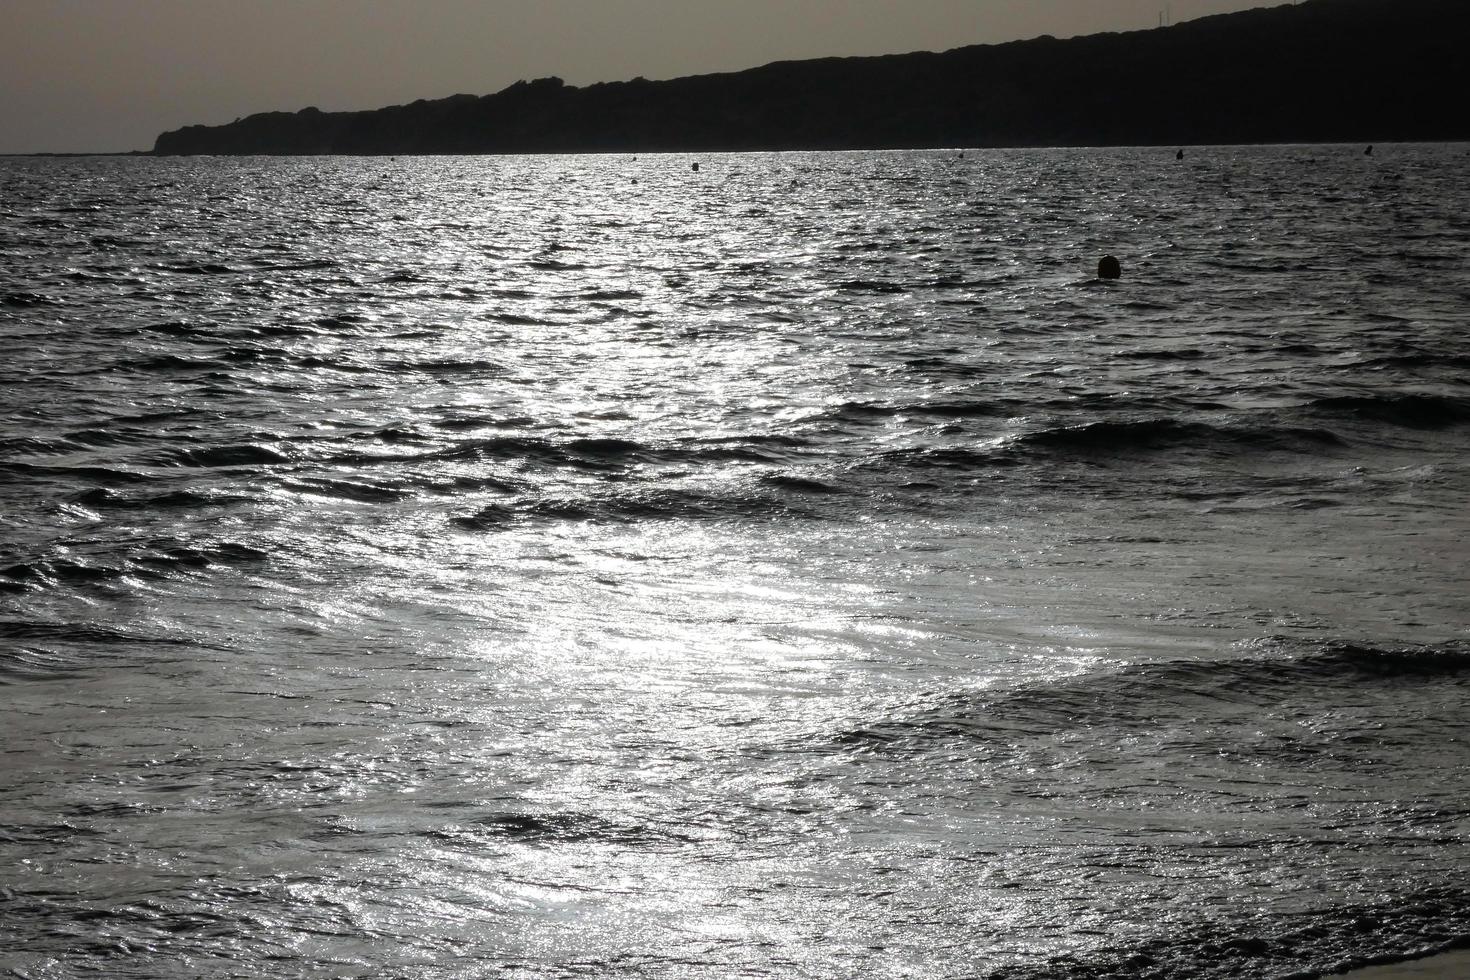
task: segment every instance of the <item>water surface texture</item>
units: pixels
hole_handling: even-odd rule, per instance
[[[0,712],[0,968],[20,978],[373,977],[1286,978],[1470,938],[1470,382],[1470,155],[1463,146],[1314,147],[1116,150],[729,155],[567,157],[0,160]],[[1121,281],[1092,278],[1102,253],[1122,258]]]

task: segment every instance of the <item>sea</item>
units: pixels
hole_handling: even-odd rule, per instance
[[[1418,145],[1150,148],[447,157],[5,158],[0,173],[0,970],[11,978],[791,978],[1284,980],[1470,944],[1470,146]],[[1110,253],[1122,278],[1096,276]]]

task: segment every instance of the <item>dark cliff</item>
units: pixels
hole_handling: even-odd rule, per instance
[[[1463,0],[1309,0],[1300,4],[1205,18],[1164,29],[1056,40],[1049,38],[928,53],[776,63],[747,71],[653,82],[642,79],[572,88],[553,78],[521,83],[484,97],[466,95],[360,112],[265,112],[222,126],[190,126],[160,135],[156,154],[375,154],[863,148],[966,146],[1170,144],[1464,139],[1470,136],[1470,115],[1463,107],[1470,5]]]

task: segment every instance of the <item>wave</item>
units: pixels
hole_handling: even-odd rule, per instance
[[[28,586],[76,585],[94,584],[115,580],[125,574],[123,570],[112,566],[88,563],[69,559],[41,559],[14,564],[0,570],[0,578],[6,591],[17,591]]]
[[[852,292],[882,294],[899,294],[908,292],[910,288],[902,284],[878,280],[850,280],[836,284],[836,288],[845,291]]]
[[[511,326],[555,326],[555,321],[528,315],[502,312],[493,312],[484,314],[483,319]]]
[[[74,430],[67,433],[65,439],[69,442],[88,447],[106,447],[144,444],[155,441],[160,437],[156,430],[150,430],[137,427],[118,424],[108,428],[87,428]]]
[[[72,644],[92,644],[108,646],[135,644],[193,646],[193,641],[173,637],[139,634],[100,626],[21,620],[0,620],[0,639],[24,641],[57,642]]]
[[[1137,349],[1120,352],[1117,356],[1124,359],[1158,361],[1191,361],[1207,359],[1213,355],[1197,348],[1184,348],[1180,349]]]
[[[218,358],[193,358],[170,354],[124,361],[116,365],[120,369],[154,373],[185,373],[218,371],[228,368],[227,362]]]
[[[290,461],[286,456],[267,447],[253,444],[237,444],[204,448],[175,450],[167,455],[165,465],[199,468],[216,468],[247,467],[286,463]]]
[[[446,374],[465,374],[502,376],[508,372],[504,365],[484,359],[466,359],[446,358],[388,362],[381,365],[381,370],[395,375],[410,373],[433,375]]]
[[[160,321],[140,325],[139,329],[172,336],[182,336],[187,337],[198,336],[213,337],[217,335],[218,329],[217,325],[209,323],[195,324],[182,321]]]
[[[31,437],[0,438],[0,453],[7,456],[22,455],[64,455],[75,451],[78,447],[73,443],[64,439],[43,439]]]
[[[85,669],[89,663],[85,656],[75,652],[67,653],[46,649],[36,649],[25,645],[0,649],[0,687],[18,682],[51,680],[61,675],[76,673]]]
[[[1019,407],[1013,404],[960,400],[893,404],[849,402],[834,406],[823,411],[815,420],[846,423],[865,423],[909,416],[924,416],[942,419],[1003,418],[1015,413]]]
[[[587,301],[618,301],[635,300],[644,298],[644,293],[634,290],[599,289],[578,294],[575,298]]]
[[[1364,367],[1413,368],[1425,367],[1434,368],[1459,369],[1470,367],[1470,355],[1413,350],[1407,353],[1382,355],[1362,362]]]
[[[1212,713],[1228,705],[1266,707],[1304,691],[1319,699],[1325,690],[1439,683],[1470,685],[1470,642],[1458,641],[1431,647],[1382,648],[1330,642],[1304,653],[1211,660],[1183,660],[1140,664],[1045,684],[950,695],[838,733],[834,742],[851,746],[903,746],[922,748],[934,742],[1011,740],[1019,737],[1042,736],[1093,726],[1154,727],[1166,720]]]
[[[56,297],[43,294],[20,291],[0,293],[0,306],[23,308],[51,305],[60,305],[61,301]]]
[[[594,437],[557,440],[526,436],[494,436],[486,438],[461,440],[443,448],[415,454],[376,454],[356,452],[342,454],[330,460],[334,465],[411,464],[428,462],[491,461],[535,464],[591,471],[617,471],[640,465],[673,464],[696,466],[702,464],[728,461],[777,464],[790,460],[789,448],[805,444],[799,440],[759,436],[696,440],[672,443],[648,443],[613,437]]]
[[[80,482],[90,482],[105,487],[120,487],[154,482],[155,478],[146,474],[110,467],[82,465],[44,465],[0,460],[0,483],[7,482],[7,476],[38,478],[53,478],[71,487]],[[8,482],[23,482],[20,480],[12,480]]]
[[[978,469],[1016,466],[1043,459],[1108,459],[1181,450],[1218,455],[1270,452],[1315,453],[1345,444],[1337,434],[1324,428],[1282,425],[1222,424],[1186,421],[1165,417],[1135,420],[1101,421],[1041,428],[993,441],[980,447],[954,446],[892,450],[872,456],[867,462],[885,467],[932,469]]]
[[[107,562],[55,557],[23,560],[0,569],[0,591],[15,593],[37,590],[58,589],[76,591],[94,587],[106,587],[132,576],[157,579],[219,566],[233,567],[256,564],[269,560],[271,554],[261,549],[234,541],[191,543],[167,540],[155,540],[130,549]],[[7,635],[0,627],[0,637]]]
[[[1229,980],[1244,977],[1275,977],[1305,980],[1470,946],[1470,896],[1455,887],[1430,886],[1365,902],[1354,902],[1286,914],[1264,910],[1237,922],[1182,924],[1160,936],[1132,941],[1117,936],[1085,952],[1056,957],[1041,965],[1005,964],[986,974],[988,980],[1091,980],[1126,977],[1132,980]]]
[[[1442,429],[1470,421],[1470,399],[1415,393],[1339,396],[1318,398],[1310,402],[1306,408],[1313,413],[1346,418],[1362,422],[1384,423],[1411,429]]]
[[[768,475],[757,484],[723,494],[677,489],[659,488],[646,491],[568,499],[549,498],[491,504],[470,515],[451,518],[451,523],[468,530],[495,531],[529,523],[641,523],[653,521],[735,519],[809,518],[813,512],[801,502],[802,495],[823,495],[839,493],[839,489],[823,482],[784,475]],[[761,486],[782,492],[766,492]]]
[[[1025,435],[1018,441],[1022,446],[1079,453],[1123,453],[1185,446],[1204,450],[1243,449],[1292,449],[1338,445],[1343,441],[1335,434],[1325,429],[1287,426],[1222,425],[1200,422],[1189,422],[1168,418],[1122,421],[1104,421],[1045,429]]]
[[[456,416],[433,421],[429,423],[435,428],[452,431],[472,431],[478,429],[505,428],[529,428],[538,425],[537,420],[529,416],[500,417],[486,416]]]
[[[287,489],[319,496],[366,503],[385,503],[398,501],[413,496],[412,489],[357,481],[323,478],[309,478],[282,483]]]
[[[93,509],[148,510],[160,509],[167,510],[223,506],[249,502],[252,498],[243,495],[185,490],[179,490],[148,496],[122,496],[109,489],[99,487],[82,492],[75,497],[76,502]]]
[[[488,836],[528,843],[547,843],[564,844],[586,842],[641,845],[645,846],[664,842],[679,843],[697,840],[698,836],[683,825],[664,828],[642,823],[619,823],[590,814],[571,812],[501,812],[478,818],[471,824],[433,832],[432,836],[448,843],[476,843]]]
[[[782,473],[764,474],[760,479],[762,484],[776,489],[817,495],[840,494],[846,492],[843,488],[833,484],[812,478]]]
[[[134,561],[136,565],[160,574],[219,566],[236,566],[257,564],[269,560],[270,556],[266,551],[239,543],[226,541],[207,545],[180,545],[164,546],[153,552],[136,557]]]
[[[179,274],[196,275],[218,275],[233,274],[239,271],[218,263],[184,263],[172,264],[160,263],[151,267],[157,270]]]

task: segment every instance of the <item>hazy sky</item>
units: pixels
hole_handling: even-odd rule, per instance
[[[316,106],[325,110],[366,108],[461,93],[486,94],[522,79],[558,74],[572,84],[736,70],[783,59],[932,50],[1051,34],[1059,36],[1154,27],[1166,5],[1175,22],[1213,13],[1276,5],[1283,0],[0,0],[0,152],[149,149],[157,133],[191,123],[222,123],[253,112]]]

